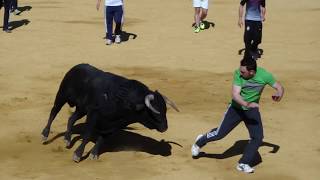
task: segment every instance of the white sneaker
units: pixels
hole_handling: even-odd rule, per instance
[[[237,170],[247,173],[253,173],[254,171],[253,167],[252,169],[248,164],[239,163],[237,166]]]
[[[115,43],[119,44],[120,42],[121,44],[121,39],[120,35],[116,35],[115,39]]]
[[[108,39],[106,41],[106,45],[111,45],[112,44],[112,40]]]
[[[18,15],[22,12],[17,9],[15,9],[13,13],[16,15]]]
[[[192,145],[191,152],[193,157],[194,157],[198,156],[200,151],[200,148],[196,143]],[[204,135],[201,134],[199,135],[198,135],[195,141],[196,142]]]

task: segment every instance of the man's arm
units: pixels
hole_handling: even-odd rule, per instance
[[[244,23],[244,18],[243,20],[244,16],[243,17],[244,9],[244,5],[240,4],[239,9],[239,15],[238,24],[240,28],[242,27]]]
[[[266,20],[265,16],[266,12],[266,8],[262,6],[260,6],[261,14],[261,20],[264,21]]]
[[[278,82],[275,82],[273,86],[272,86],[276,91],[276,92],[273,96],[272,94],[272,99],[277,102],[279,102],[282,98],[284,94],[284,89],[282,85]]]
[[[258,108],[259,106],[260,105],[254,102],[250,102],[244,101],[240,94],[241,90],[241,86],[233,85],[232,90],[232,97],[234,101],[235,101],[242,106],[249,108]]]
[[[97,0],[96,7],[97,10],[99,10],[100,5],[101,1],[102,0]]]

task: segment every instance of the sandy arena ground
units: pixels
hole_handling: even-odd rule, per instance
[[[243,48],[243,30],[237,27],[238,1],[226,0],[215,0],[210,2],[208,21],[215,25],[197,34],[193,33],[191,26],[193,19],[192,1],[152,0],[125,0],[125,25],[123,29],[126,33],[125,42],[109,47],[105,45],[103,11],[96,12],[95,1],[31,0],[23,0],[18,3],[24,11],[18,16],[11,16],[12,24],[15,28],[11,34],[0,33],[0,115],[0,180],[39,179],[43,180],[70,179],[84,180],[93,179],[114,179],[153,180],[157,179],[210,180],[248,179],[315,180],[319,179],[320,155],[320,114],[319,110],[320,94],[319,56],[320,42],[320,0],[267,0],[267,18],[264,24],[262,47],[264,54],[257,64],[272,72],[285,88],[286,92],[283,102],[275,103],[270,99],[273,91],[270,87],[266,88],[261,101],[261,110],[264,126],[265,142],[259,150],[262,162],[255,166],[256,172],[250,175],[239,173],[235,167],[248,137],[247,129],[242,123],[224,139],[207,145],[202,150],[207,153],[204,157],[195,160],[191,158],[190,148],[196,136],[218,126],[230,97],[232,74],[239,64],[240,56],[237,51]],[[67,149],[60,134],[65,132],[67,119],[70,113],[69,107],[65,106],[53,123],[49,144],[45,145],[41,143],[40,133],[46,122],[59,85],[65,73],[74,65],[79,63],[89,63],[99,68],[142,81],[153,89],[157,89],[176,102],[181,111],[179,114],[172,109],[168,109],[169,130],[164,133],[149,130],[138,124],[131,125],[131,130],[119,133],[108,143],[97,161],[93,161],[87,158],[77,164],[72,161],[72,154],[80,142],[76,133],[73,137],[76,141],[72,149]],[[85,150],[86,155],[94,143],[90,143]],[[2,25],[3,9],[0,17]]]

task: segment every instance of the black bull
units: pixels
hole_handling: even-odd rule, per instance
[[[86,146],[93,134],[98,134],[98,139],[91,151],[91,157],[95,159],[98,158],[98,150],[104,140],[104,137],[111,134],[116,131],[124,128],[130,124],[138,122],[150,129],[155,129],[160,132],[164,132],[168,129],[166,114],[167,108],[166,103],[172,106],[175,110],[179,111],[173,102],[157,91],[152,91],[146,86],[140,82],[135,80],[131,80],[111,73],[102,71],[88,64],[79,64],[70,69],[63,78],[56,96],[47,124],[42,132],[43,140],[47,140],[52,122],[65,103],[68,103],[71,107],[75,107],[75,111],[68,120],[66,133],[64,139],[69,147],[71,140],[71,130],[75,122],[86,115],[86,119],[87,127],[84,134],[82,144],[75,150],[73,158],[75,162],[79,162]]]

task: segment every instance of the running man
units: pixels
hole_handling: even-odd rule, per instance
[[[276,81],[272,74],[260,67],[257,67],[256,61],[249,55],[246,55],[240,63],[240,68],[234,72],[232,92],[232,100],[225,113],[222,121],[219,127],[212,129],[209,133],[198,135],[195,144],[191,147],[192,156],[195,157],[199,155],[200,148],[201,148],[209,142],[218,140],[223,138],[242,121],[244,122],[249,132],[250,140],[244,151],[243,155],[239,161],[237,169],[246,173],[251,173],[255,170],[249,165],[253,162],[254,157],[263,141],[263,128],[259,108],[259,101],[264,88],[267,84],[276,90],[275,94],[272,95],[272,99],[277,102],[281,100],[284,94],[284,90],[280,83]]]
[[[265,20],[266,9],[265,6],[265,0],[241,0],[239,8],[239,17],[238,24],[240,28],[245,24],[244,37],[245,49],[250,52],[254,59],[260,58],[260,54],[258,51],[258,45],[261,43],[262,39],[262,24]],[[245,15],[245,19],[244,16],[244,5],[246,5]]]

